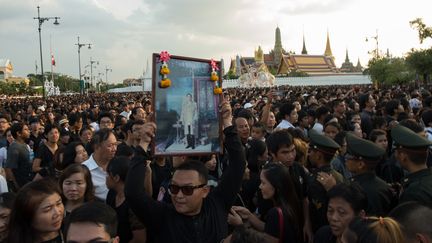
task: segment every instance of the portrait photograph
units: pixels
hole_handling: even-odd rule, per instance
[[[160,60],[160,54],[153,54],[153,86],[152,91],[154,116],[154,120],[157,126],[156,134],[153,147],[155,155],[167,155],[204,154],[219,153],[221,149],[221,134],[220,119],[218,108],[221,98],[221,94],[215,94],[214,90],[216,83],[210,79],[212,71],[211,60],[200,59],[177,56],[170,56],[169,61],[164,62]],[[165,79],[170,79],[170,87],[161,87],[161,82]],[[169,68],[169,74],[165,75],[161,75],[161,68]],[[220,62],[215,63],[220,67]]]

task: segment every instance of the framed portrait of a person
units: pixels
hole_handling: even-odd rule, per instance
[[[152,93],[154,117],[153,118],[157,126],[156,135],[153,146],[155,156],[168,155],[195,155],[217,153],[221,152],[221,130],[219,108],[219,104],[222,98],[221,94],[215,94],[214,89],[216,86],[221,87],[221,80],[217,82],[211,81],[212,68],[211,64],[211,60],[208,60],[171,55],[168,61],[162,61],[159,54],[153,54],[153,62]],[[162,81],[169,79],[170,83],[168,87],[162,85]],[[169,68],[168,73],[160,71],[164,68]],[[215,62],[220,68],[221,62]],[[221,77],[220,70],[217,77]]]

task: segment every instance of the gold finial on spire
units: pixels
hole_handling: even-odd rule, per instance
[[[329,32],[327,29],[327,38],[326,47],[324,55],[330,57],[334,60],[334,58],[332,54],[331,46],[330,45]]]

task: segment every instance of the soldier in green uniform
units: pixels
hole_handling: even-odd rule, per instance
[[[428,151],[429,146],[432,144],[429,140],[415,133],[404,126],[398,125],[391,130],[391,135],[396,147],[395,153],[396,157],[400,162],[401,166],[410,173],[403,179],[402,191],[399,200],[400,203],[411,201],[416,201],[426,205],[432,206],[432,172],[428,169],[426,164]]]
[[[368,207],[367,214],[369,215],[384,216],[397,204],[397,197],[389,185],[375,174],[375,168],[385,154],[385,150],[372,142],[358,137],[352,133],[347,133],[347,154],[345,155],[347,168],[354,176],[350,179],[351,183],[357,183],[366,193],[368,200]]]
[[[312,230],[315,232],[321,227],[328,224],[327,217],[327,191],[331,189],[331,186],[343,182],[343,176],[335,170],[331,168],[331,161],[340,147],[332,138],[319,134],[312,129],[309,133],[310,140],[309,153],[308,157],[314,168],[307,177],[308,189],[309,209],[312,226]],[[333,177],[335,181],[330,186],[326,187],[324,186],[322,181],[325,181],[326,175]]]

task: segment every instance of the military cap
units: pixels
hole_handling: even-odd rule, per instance
[[[391,131],[391,135],[394,141],[396,146],[399,146],[409,148],[426,148],[431,145],[432,145],[432,142],[425,138],[419,135],[408,128],[401,125],[396,125]]]
[[[313,147],[324,153],[334,154],[340,147],[334,140],[324,135],[320,134],[314,130],[312,128],[309,132],[310,143],[311,147]]]
[[[385,150],[380,147],[371,141],[360,138],[354,134],[350,132],[348,132],[346,137],[347,145],[347,153],[352,155],[357,156],[366,161],[373,161],[380,160],[383,155],[385,154]]]

